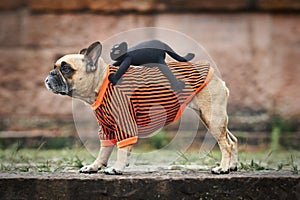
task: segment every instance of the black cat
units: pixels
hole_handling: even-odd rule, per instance
[[[125,72],[126,72],[130,65],[136,65],[153,66],[157,66],[163,74],[167,77],[171,84],[172,89],[175,91],[181,91],[185,86],[184,81],[178,80],[174,75],[168,66],[165,61],[166,53],[176,60],[182,62],[186,62],[194,58],[195,55],[192,53],[188,53],[184,58],[176,53],[166,44],[158,40],[148,40],[150,41],[145,41],[138,44],[128,49],[128,46],[126,42],[120,43],[113,46],[110,53],[111,59],[118,62],[113,63],[114,66],[120,66],[116,73],[109,76],[109,79],[114,86],[116,84]]]

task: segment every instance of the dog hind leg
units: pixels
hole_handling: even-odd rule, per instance
[[[227,135],[228,139],[232,145],[231,157],[230,162],[230,171],[237,171],[238,161],[238,152],[237,145],[238,147],[237,143],[238,141],[236,137],[227,129]]]
[[[212,169],[212,173],[216,174],[220,174],[229,173],[230,168],[231,169],[235,170],[237,165],[237,139],[233,135],[227,128],[228,118],[226,109],[227,107],[227,100],[229,93],[223,81],[214,75],[208,85],[201,90],[196,96],[195,100],[201,112],[200,116],[203,122],[218,142],[218,144],[222,154],[221,165]]]

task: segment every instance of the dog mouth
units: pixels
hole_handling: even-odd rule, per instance
[[[64,82],[60,76],[49,75],[45,80],[45,85],[48,90],[56,94],[58,94],[72,96],[73,90],[69,89],[69,88],[66,82]]]
[[[74,90],[70,90],[67,92],[59,92],[59,94],[64,95],[66,95],[72,97],[73,91]]]

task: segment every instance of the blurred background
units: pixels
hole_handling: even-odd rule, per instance
[[[188,0],[52,0],[1,0],[0,5],[0,128],[0,147],[4,148],[10,145],[17,138],[22,140],[22,144],[29,146],[39,146],[40,140],[47,140],[46,144],[50,147],[58,148],[69,144],[70,138],[77,137],[76,129],[74,125],[72,111],[72,102],[70,98],[52,94],[44,87],[44,79],[52,68],[56,59],[63,54],[74,53],[95,41],[103,41],[115,34],[135,28],[152,27],[161,27],[178,31],[192,38],[204,47],[214,60],[230,90],[229,107],[229,127],[240,139],[241,147],[244,143],[255,148],[274,147],[299,149],[300,135],[300,103],[299,80],[300,68],[299,64],[300,46],[300,0],[216,0],[210,1]],[[56,137],[65,139],[60,142],[50,142]],[[172,130],[172,126],[167,129]]]

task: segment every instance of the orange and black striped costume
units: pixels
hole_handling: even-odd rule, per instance
[[[149,134],[178,119],[186,105],[190,102],[194,95],[202,89],[208,82],[211,78],[214,70],[207,64],[195,64],[187,62],[172,62],[167,64],[177,78],[185,81],[186,87],[179,93],[173,91],[170,87],[170,83],[167,78],[163,75],[157,67],[130,67],[126,73],[122,77],[122,81],[114,86],[109,82],[108,78],[109,74],[116,72],[119,67],[109,66],[107,72],[106,77],[100,90],[97,99],[92,106],[96,115],[100,127],[99,132],[102,147],[116,144],[121,147],[136,143],[139,135]]]

